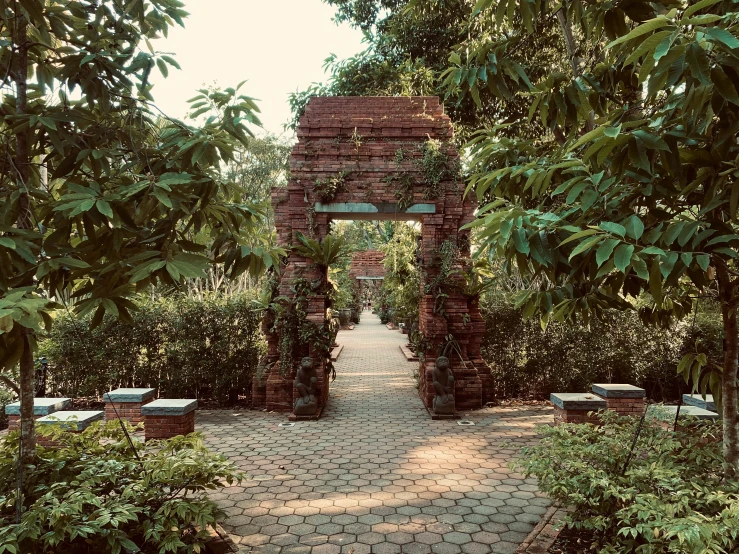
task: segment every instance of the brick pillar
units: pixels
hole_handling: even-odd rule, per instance
[[[54,398],[45,397],[41,398],[34,398],[34,419],[38,419],[70,408],[72,404],[70,398]],[[5,413],[8,417],[8,431],[15,431],[20,429],[20,401],[5,405]]]
[[[72,433],[80,433],[89,427],[92,423],[104,420],[105,415],[103,411],[81,410],[61,410],[49,415],[37,419],[37,443],[42,446],[49,448],[59,446],[59,443],[49,438],[44,432],[46,426],[52,426],[61,428]]]
[[[149,403],[155,399],[156,393],[155,389],[151,388],[119,388],[104,394],[103,397],[105,404],[105,416],[106,420],[122,419],[126,420],[132,425],[136,425],[144,421],[141,411],[141,407]]]
[[[563,423],[587,423],[600,424],[595,414],[599,411],[607,408],[605,400],[594,394],[582,393],[551,393],[550,400],[554,407],[554,419],[555,425]]]
[[[646,393],[644,389],[627,384],[592,384],[592,392],[605,400],[607,409],[612,410],[623,416],[640,416],[644,413]]]
[[[144,417],[145,439],[165,439],[194,432],[195,427],[194,418],[198,400],[190,399],[159,399],[151,402],[142,407],[141,411]]]

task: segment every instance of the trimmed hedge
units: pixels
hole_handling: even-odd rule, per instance
[[[223,402],[235,400],[237,394],[246,394],[259,361],[265,350],[265,342],[260,330],[261,314],[253,305],[252,297],[245,295],[224,298],[213,295],[201,301],[178,295],[152,299],[141,296],[137,300],[138,310],[132,313],[133,326],[110,317],[94,330],[89,328],[90,318],[61,315],[56,318],[51,334],[40,343],[40,350],[50,361],[47,383],[47,394],[74,397],[97,397],[116,387],[155,387],[163,397],[213,398]]]
[[[538,319],[525,320],[520,310],[515,309],[510,298],[504,295],[491,295],[483,300],[481,310],[487,326],[482,348],[483,357],[492,368],[495,394],[497,398],[525,398],[548,399],[550,392],[586,392],[594,382],[630,383],[645,388],[649,397],[658,400],[674,400],[682,392],[687,392],[687,387],[676,374],[677,365],[683,354],[695,350],[696,339],[700,341],[700,349],[720,359],[722,330],[720,316],[710,307],[703,307],[694,323],[692,319],[680,322],[670,330],[644,326],[637,314],[613,311],[602,321],[594,321],[587,327],[577,324],[551,322],[544,332]]]

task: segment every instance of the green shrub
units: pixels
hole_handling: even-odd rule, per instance
[[[21,523],[15,521],[17,445],[17,432],[12,433],[0,440],[0,553],[27,553],[84,554],[117,553],[125,549],[147,553],[180,552],[200,552],[208,529],[225,514],[206,496],[206,492],[240,480],[241,476],[224,457],[212,454],[205,448],[199,435],[193,434],[164,441],[134,442],[137,458],[117,421],[106,424],[97,423],[78,435],[40,425],[39,432],[53,438],[64,447],[49,449],[39,447],[37,463],[24,468],[25,495]]]
[[[566,526],[592,533],[595,551],[604,554],[658,554],[677,553],[714,554],[739,551],[739,481],[723,479],[719,423],[696,423],[692,429],[674,432],[663,429],[655,418],[648,418],[640,434],[626,472],[624,470],[638,422],[636,418],[620,417],[612,412],[603,412],[601,426],[569,424],[540,428],[541,441],[536,446],[524,449],[520,465],[527,476],[534,475],[539,479],[539,488],[553,499],[572,509],[565,520]]]
[[[551,322],[544,331],[538,320],[525,319],[521,311],[513,307],[512,299],[504,295],[488,295],[481,304],[481,311],[486,323],[486,333],[482,346],[482,355],[492,368],[496,396],[547,398],[551,392],[575,392],[588,390],[593,382],[625,382],[645,388],[650,398],[672,400],[687,389],[675,372],[682,355],[695,349],[696,339],[700,339],[700,348],[721,357],[721,317],[708,307],[700,312],[695,324],[691,320],[680,323],[670,330],[645,326],[636,313],[607,311],[603,320],[592,321],[588,327],[578,324]]]
[[[251,296],[221,297],[214,295],[198,300],[178,295],[152,299],[143,296],[137,299],[138,310],[132,313],[133,324],[129,325],[110,316],[96,329],[89,329],[90,317],[80,318],[63,314],[56,318],[51,334],[40,343],[40,350],[50,361],[47,383],[47,393],[73,397],[96,396],[120,386],[156,387],[162,397],[213,397],[225,402],[236,393],[244,394],[248,389],[266,345],[260,329],[261,313],[254,307]]]
[[[0,388],[0,430],[5,429],[8,425],[8,419],[5,413],[5,406],[15,401],[16,399],[14,393],[5,389]]]

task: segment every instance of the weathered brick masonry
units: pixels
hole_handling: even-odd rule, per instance
[[[376,250],[368,250],[354,253],[352,259],[349,270],[349,276],[353,281],[359,277],[385,277],[386,271],[384,264],[384,253]]]
[[[492,397],[490,371],[480,356],[480,342],[484,334],[484,324],[476,299],[463,293],[461,279],[457,286],[445,286],[424,295],[425,286],[437,277],[440,246],[446,241],[454,243],[461,254],[456,269],[465,269],[469,264],[469,233],[459,229],[474,218],[475,203],[471,197],[463,199],[464,184],[449,180],[440,182],[438,196],[429,198],[429,189],[417,162],[423,155],[421,148],[430,138],[441,141],[445,155],[458,160],[458,154],[449,141],[452,137],[452,127],[437,97],[317,97],[310,100],[297,128],[298,143],[294,146],[290,161],[291,178],[286,188],[273,189],[272,198],[279,246],[295,245],[297,232],[323,240],[330,231],[332,214],[314,210],[321,197],[315,190],[316,182],[341,175],[344,183],[331,200],[332,204],[375,205],[378,211],[370,215],[362,214],[355,219],[421,220],[422,239],[419,253],[425,276],[421,286],[419,326],[429,344],[420,371],[419,393],[428,407],[435,394],[430,377],[439,345],[451,334],[459,346],[459,354],[449,354],[456,379],[456,407],[461,410],[479,408]],[[268,341],[267,364],[271,369],[262,383],[254,379],[252,404],[276,411],[291,411],[297,393],[292,386],[296,368],[279,371],[278,338],[266,324]],[[279,295],[293,296],[291,286],[298,277],[310,279],[325,278],[309,260],[291,251],[280,276]],[[411,205],[432,204],[434,213],[409,212],[398,206],[399,176],[410,174],[413,184],[406,198]],[[318,295],[310,301],[308,320],[320,326],[326,317],[326,298]],[[311,350],[300,355],[313,355],[317,365],[319,404],[324,405],[328,396],[328,379],[323,370],[323,362]],[[438,293],[446,294],[443,315],[434,305]]]

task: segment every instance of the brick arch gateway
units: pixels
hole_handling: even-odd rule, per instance
[[[479,355],[485,328],[476,297],[464,293],[464,273],[471,267],[469,234],[459,229],[474,218],[475,201],[463,198],[464,185],[458,179],[459,156],[451,141],[453,134],[451,124],[437,97],[314,97],[309,101],[296,129],[298,141],[291,153],[288,187],[273,189],[272,196],[278,245],[288,248],[298,244],[298,233],[322,242],[330,233],[333,220],[400,220],[421,222],[422,234],[418,257],[422,275],[419,323],[425,346],[419,369],[419,395],[430,410],[435,392],[430,376],[438,353],[446,347],[454,374],[457,410],[478,409],[493,398],[491,371]],[[252,386],[252,405],[272,411],[290,412],[300,395],[293,385],[297,368],[296,361],[307,354],[314,358],[317,369],[316,397],[320,412],[328,400],[330,376],[324,370],[329,362],[315,344],[296,344],[288,367],[282,367],[286,332],[269,314],[263,325],[269,349]],[[327,272],[295,251],[290,251],[273,285],[273,298],[279,297],[286,307],[296,298],[296,290],[309,283],[314,287],[300,298],[300,316],[318,328],[326,324],[328,301],[319,284],[327,281]]]

